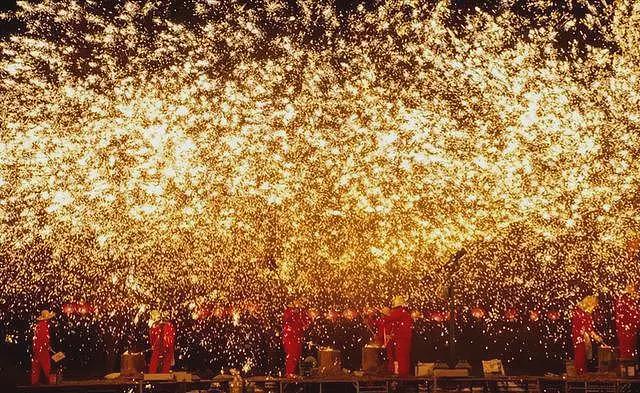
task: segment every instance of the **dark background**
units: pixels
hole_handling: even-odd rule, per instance
[[[585,5],[573,0],[554,0],[551,7],[547,9],[536,8],[529,0],[515,0],[511,8],[516,14],[526,17],[530,23],[522,27],[523,34],[529,29],[545,23],[545,17],[549,16],[552,11],[559,11],[565,14],[573,15],[578,21],[586,15],[588,11]],[[559,31],[557,47],[560,52],[567,52],[576,46],[577,53],[585,53],[586,45],[615,48],[615,44],[607,41],[598,29],[591,29],[578,22],[575,27],[568,30]],[[502,10],[501,0],[453,0],[452,4],[455,11],[451,17],[451,26],[457,28],[467,15],[474,13],[478,9],[495,15]],[[187,21],[194,12],[194,0],[166,0],[162,2],[169,5],[167,17],[177,21]],[[348,13],[361,4],[365,5],[368,9],[373,9],[384,0],[333,0],[332,2],[341,13]],[[20,31],[20,27],[13,22],[0,22],[0,35],[12,34]],[[98,2],[104,10],[113,9],[125,3],[125,0],[103,0]],[[16,10],[16,0],[0,0],[0,11]],[[593,6],[602,8],[604,4],[610,4],[615,0],[604,0],[600,2],[592,2]],[[251,7],[261,3],[259,0],[246,0],[247,7]],[[295,9],[296,0],[286,0]],[[436,0],[424,0],[434,4]],[[28,1],[36,4],[37,0],[28,0]]]

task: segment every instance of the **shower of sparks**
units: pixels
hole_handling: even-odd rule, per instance
[[[23,30],[0,43],[0,300],[10,316],[39,305],[82,300],[95,304],[99,316],[125,309],[141,322],[150,308],[181,310],[194,318],[207,307],[250,309],[252,314],[275,315],[292,295],[322,309],[376,306],[401,292],[417,310],[440,305],[445,262],[462,246],[468,250],[455,277],[461,302],[495,309],[486,318],[501,319],[507,307],[565,308],[585,291],[612,292],[637,273],[624,248],[640,229],[637,194],[640,183],[640,5],[630,0],[611,3],[579,1],[586,13],[544,12],[552,1],[527,2],[536,22],[518,15],[508,0],[492,15],[478,10],[453,27],[455,12],[448,3],[391,0],[345,12],[321,1],[268,1],[248,6],[239,1],[198,0],[186,21],[175,22],[162,2],[126,3],[116,9],[103,10],[99,1],[69,2],[45,0],[37,4],[19,3],[19,11],[1,16],[23,24]],[[601,31],[602,46],[558,45],[559,37],[581,29]],[[237,367],[250,367],[256,354],[247,353]],[[230,324],[243,326],[244,318],[236,309]]]

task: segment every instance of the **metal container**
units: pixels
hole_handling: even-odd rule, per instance
[[[614,372],[617,368],[617,352],[614,348],[606,347],[608,348],[598,347],[598,372]]]
[[[386,370],[385,363],[385,357],[386,353],[384,348],[378,345],[374,344],[368,344],[362,348],[362,370],[367,373],[372,374],[376,374],[384,372]]]
[[[120,372],[121,376],[126,377],[134,377],[138,376],[143,373],[146,368],[145,360],[142,352],[135,353],[125,352],[121,357],[121,363]]]
[[[301,361],[299,366],[300,370],[300,375],[304,377],[309,377],[313,375],[317,369],[317,362],[315,358],[311,356],[307,356],[302,362]]]
[[[566,359],[565,362],[566,375],[570,377],[574,377],[578,375],[577,374],[575,368],[575,363],[573,359]]]
[[[341,351],[330,348],[322,348],[318,350],[319,374],[325,375],[338,374],[342,373],[341,358]]]
[[[637,362],[633,359],[618,359],[618,375],[622,378],[637,378],[639,374],[639,367]]]

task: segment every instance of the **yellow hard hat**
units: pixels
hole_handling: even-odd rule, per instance
[[[151,312],[150,310],[150,321],[153,322],[157,321],[161,319],[161,315],[160,311],[156,310],[152,310]]]
[[[580,305],[582,309],[588,312],[592,312],[597,306],[598,304],[598,300],[597,296],[593,295],[587,295],[580,303]]]
[[[397,295],[393,297],[392,302],[392,306],[393,308],[402,306],[406,306],[406,300],[403,296],[399,295]]]
[[[48,310],[42,310],[39,317],[36,319],[39,320],[37,321],[48,320],[54,317],[55,315],[55,313]]]

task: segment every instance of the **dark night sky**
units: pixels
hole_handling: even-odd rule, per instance
[[[16,9],[16,0],[0,0],[0,12],[10,11]],[[4,35],[12,33],[16,29],[15,25],[11,24],[10,22],[4,21],[0,21],[0,35]]]
[[[585,44],[600,46],[609,46],[598,31],[593,31],[578,23],[572,31],[561,31],[558,37],[558,47],[561,51],[571,46],[570,42],[575,42],[582,50]],[[453,8],[457,10],[451,22],[454,27],[468,14],[475,12],[476,7],[490,13],[499,13],[501,0],[452,0]],[[515,0],[511,8],[515,13],[526,17],[530,22],[527,26],[523,26],[523,32],[535,26],[549,14],[550,10],[531,9],[531,3],[527,0]],[[192,12],[194,0],[167,0],[171,5],[169,15],[178,22],[187,18]],[[586,15],[586,8],[574,1],[558,0],[553,0],[551,8],[575,15],[578,19]],[[332,0],[339,11],[348,12],[356,8],[358,4],[363,4],[368,8],[372,8],[385,0]],[[0,37],[9,35],[19,31],[19,27],[15,21],[0,21]],[[126,2],[126,0],[98,0],[104,9],[114,8]],[[16,0],[0,0],[0,12],[16,9]],[[245,0],[248,6],[259,4],[261,0]],[[296,0],[286,0],[290,3],[295,4]],[[609,3],[614,0],[604,0],[604,3]],[[433,3],[437,0],[426,0]]]

